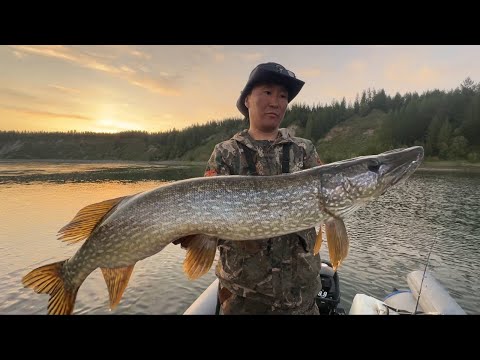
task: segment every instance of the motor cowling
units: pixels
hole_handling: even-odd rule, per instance
[[[331,263],[322,259],[320,275],[321,278],[322,288],[316,296],[316,302],[319,309],[321,315],[332,315],[345,314],[344,310],[338,307],[340,300],[340,290],[338,273],[334,270]]]

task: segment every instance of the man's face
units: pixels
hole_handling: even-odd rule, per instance
[[[288,93],[286,89],[283,85],[273,84],[260,84],[255,86],[245,100],[245,104],[249,111],[250,124],[259,130],[267,132],[277,130],[285,114],[288,104]]]

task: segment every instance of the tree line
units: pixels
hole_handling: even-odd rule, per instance
[[[473,162],[480,161],[480,85],[467,77],[457,88],[447,91],[435,89],[419,94],[415,92],[402,95],[397,92],[393,97],[386,94],[384,90],[368,89],[357,95],[355,102],[347,104],[345,97],[340,101],[335,100],[330,104],[320,104],[312,106],[301,104],[294,105],[288,110],[282,123],[282,127],[292,127],[296,129],[296,135],[310,139],[318,145],[334,127],[369,116],[375,110],[385,113],[385,118],[376,130],[367,151],[379,152],[398,147],[418,145],[424,146],[427,157],[435,159],[463,159]],[[110,159],[133,160],[207,160],[215,144],[230,137],[237,132],[248,127],[248,119],[228,118],[228,119],[193,125],[181,130],[174,129],[166,132],[151,133],[140,131],[128,131],[114,134],[72,131],[60,132],[0,131],[0,158],[79,159]]]

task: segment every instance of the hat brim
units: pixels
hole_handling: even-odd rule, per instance
[[[251,91],[254,86],[263,83],[274,83],[279,84],[285,86],[288,92],[288,103],[290,103],[298,94],[302,88],[305,82],[293,77],[279,73],[274,72],[262,69],[258,69],[257,73],[248,81],[243,90],[236,104],[239,111],[246,117],[248,117],[248,109],[245,105],[245,98]]]

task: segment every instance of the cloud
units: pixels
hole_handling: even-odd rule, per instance
[[[163,95],[177,96],[181,93],[177,90],[161,84],[164,81],[157,80],[143,76],[140,73],[136,76],[129,76],[129,81],[133,84],[153,92],[159,93]]]
[[[181,94],[175,85],[177,77],[164,74],[153,78],[146,78],[143,71],[136,71],[132,66],[128,66],[124,64],[118,65],[111,64],[119,57],[110,57],[103,54],[97,54],[90,52],[81,50],[77,48],[60,45],[41,45],[37,46],[16,45],[10,46],[14,52],[55,58],[72,63],[75,65],[106,73],[110,75],[123,79],[134,85],[144,88],[144,89],[164,95],[173,96]],[[149,55],[140,51],[127,48],[126,51],[136,57],[149,58]]]
[[[23,53],[18,51],[13,51],[13,53],[17,58],[21,59],[27,56]]]
[[[5,95],[3,96],[13,97],[21,100],[28,101],[35,101],[40,100],[35,96],[25,92],[13,89],[7,88],[0,88],[0,96]]]
[[[76,89],[70,88],[55,84],[49,84],[46,89],[42,87],[41,92],[31,93],[26,91],[10,88],[0,88],[0,103],[7,104],[10,109],[22,109],[26,105],[32,108],[54,108],[58,109],[60,106],[64,108],[70,108],[79,102],[76,100],[81,92]],[[67,100],[63,95],[66,95]],[[73,99],[68,98],[73,96]]]
[[[66,87],[59,85],[51,84],[47,86],[51,88],[52,88],[61,92],[71,94],[76,94],[80,93],[80,91],[76,89]]]
[[[225,58],[225,54],[220,52],[215,52],[213,56],[214,56],[214,61],[218,63],[224,62]]]
[[[195,48],[187,47],[185,49],[189,55],[197,57],[194,64],[201,64],[205,62],[204,58],[207,57],[208,61],[212,60],[216,63],[223,63],[226,58],[225,46],[217,45],[209,45],[205,46],[200,46]]]
[[[346,64],[346,69],[350,72],[354,73],[355,75],[364,74],[367,69],[367,63],[364,61],[360,60],[356,59],[358,60],[353,60]]]
[[[440,79],[440,72],[431,66],[423,65],[417,65],[412,61],[404,59],[406,60],[392,63],[385,67],[385,76],[387,80],[392,81],[396,84],[410,84],[423,87],[426,85],[436,82]]]
[[[298,74],[300,78],[315,78],[321,76],[323,72],[320,69],[316,68],[303,68],[305,69],[301,69],[297,72],[300,74]]]
[[[121,67],[120,65],[120,70],[121,70],[126,73],[128,73],[132,75],[136,73],[137,72],[133,69],[127,66],[123,65]]]
[[[24,108],[0,104],[0,108],[5,108],[3,109],[14,111],[26,115],[42,117],[57,118],[69,119],[86,120],[94,120],[90,117],[87,117],[82,115],[72,114],[57,113],[45,111],[40,111],[27,108]]]
[[[198,55],[203,57],[206,56],[212,58],[213,58],[218,54],[223,54],[227,48],[223,45],[208,45],[198,46],[182,45],[180,46],[175,46],[173,47],[182,52],[187,50],[187,53],[192,53],[192,51]],[[162,46],[163,49],[169,48],[173,48],[170,46]]]
[[[251,52],[247,53],[243,53],[239,54],[239,57],[245,61],[252,62],[260,61],[264,56],[264,54],[259,52]]]
[[[139,50],[130,46],[124,45],[111,45],[107,46],[102,46],[102,48],[109,47],[107,48],[112,49],[118,53],[122,53],[140,59],[149,60],[153,57],[152,56],[146,52],[142,51]]]
[[[144,52],[138,51],[140,50],[132,49],[128,49],[130,50],[130,54],[136,57],[149,60],[150,58],[151,60],[151,55]]]

